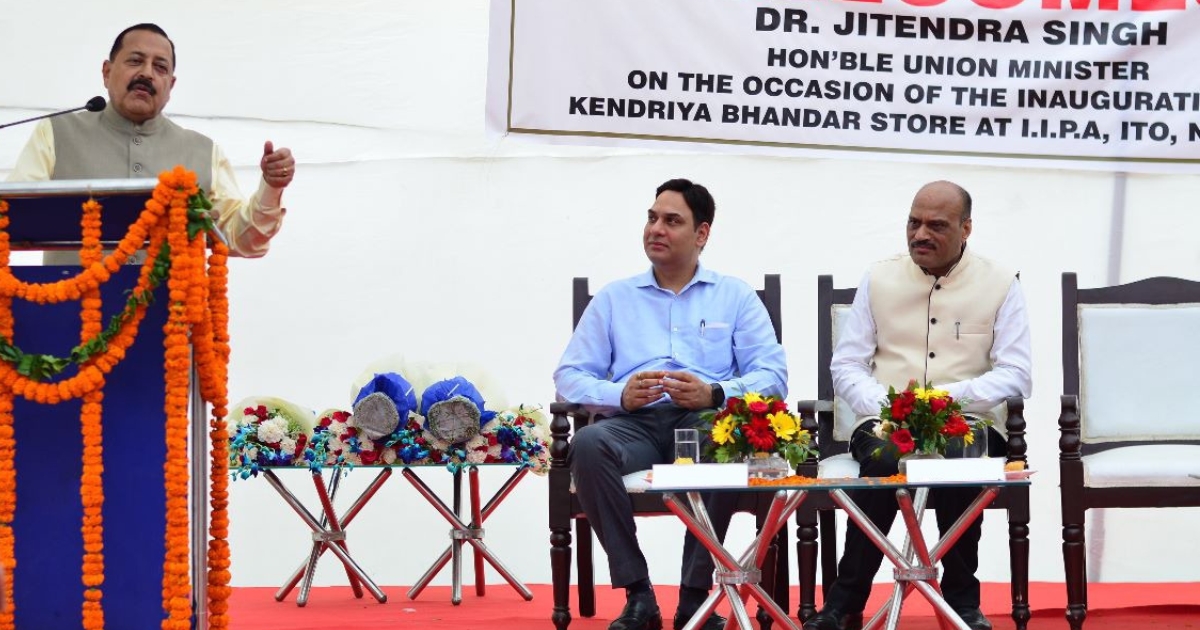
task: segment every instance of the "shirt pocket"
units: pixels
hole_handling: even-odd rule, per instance
[[[708,322],[701,328],[699,337],[702,363],[707,372],[721,373],[727,370],[732,363],[733,358],[732,343],[733,328],[728,322]]]
[[[989,323],[979,323],[961,322],[956,324],[956,334],[961,335],[991,335],[993,332],[993,325]]]

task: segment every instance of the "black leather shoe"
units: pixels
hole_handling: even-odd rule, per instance
[[[662,630],[662,619],[661,612],[653,596],[641,597],[628,597],[626,604],[619,617],[609,625],[609,630]]]
[[[992,630],[993,627],[991,623],[983,614],[979,608],[974,608],[970,609],[956,609],[957,612],[967,626],[974,630]]]
[[[697,630],[723,630],[726,624],[726,619],[713,612]],[[695,613],[695,610],[689,612],[677,610],[673,620],[673,630],[682,630]]]
[[[834,608],[825,608],[808,619],[803,626],[804,630],[861,630],[863,622],[862,613],[844,613]]]

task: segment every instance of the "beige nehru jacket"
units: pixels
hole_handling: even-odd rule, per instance
[[[917,379],[922,384],[940,385],[976,378],[992,369],[991,352],[997,314],[1016,279],[1016,273],[966,251],[958,264],[945,276],[939,278],[926,274],[907,254],[875,264],[870,271],[870,309],[875,322],[877,346],[873,375],[882,385],[903,389],[910,379]],[[991,413],[987,413],[994,420],[998,419]]]
[[[136,124],[122,117],[110,108],[97,112],[52,118],[55,162],[51,178],[55,180],[153,178],[179,164],[196,173],[199,187],[207,191],[212,189],[212,167],[213,141],[200,133],[182,128],[163,116],[158,116],[141,124]]]

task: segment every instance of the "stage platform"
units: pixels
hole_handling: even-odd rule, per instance
[[[373,630],[381,628],[480,630],[516,630],[553,629],[550,619],[551,597],[549,584],[530,584],[535,599],[527,603],[505,584],[490,584],[484,597],[476,597],[473,588],[464,588],[464,601],[456,607],[450,603],[450,587],[430,587],[415,601],[406,599],[407,586],[382,587],[389,601],[381,605],[369,597],[357,601],[346,586],[314,588],[307,607],[296,607],[294,595],[283,602],[273,600],[274,587],[234,589],[231,599],[232,630]],[[1086,630],[1200,630],[1200,583],[1106,583],[1091,585],[1089,596],[1091,604]],[[1032,582],[1029,596],[1034,613],[1029,626],[1030,630],[1065,630],[1068,626],[1063,616],[1066,589],[1062,583]],[[621,609],[624,594],[604,587],[597,589],[597,616],[591,619],[574,618],[570,630],[604,630]],[[998,630],[1015,628],[1007,613],[1009,584],[985,583],[983,590],[983,609]],[[931,608],[916,594],[908,600],[900,627],[905,630],[938,630]],[[668,628],[676,597],[675,586],[656,587]],[[877,583],[870,604],[872,608],[883,603],[890,589]]]

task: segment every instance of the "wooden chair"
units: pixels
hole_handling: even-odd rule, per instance
[[[807,427],[815,425],[820,461],[801,465],[799,474],[829,478],[858,477],[859,465],[849,453],[849,436],[846,428],[853,423],[854,414],[847,405],[835,397],[830,365],[838,334],[844,324],[856,292],[855,288],[834,289],[831,275],[820,275],[818,279],[817,312],[817,389],[818,399],[797,403],[797,409]],[[989,507],[1008,511],[1012,606],[1012,616],[1018,629],[1024,630],[1031,616],[1028,600],[1029,534],[1029,488],[1025,487],[1005,488]],[[798,536],[799,541],[815,537],[814,523],[818,523],[823,593],[827,591],[837,577],[838,554],[835,515],[836,507],[826,493],[813,492],[797,512]],[[1025,423],[1022,397],[1011,397],[1006,400],[1007,461],[1026,461]],[[798,547],[798,566],[800,590],[799,618],[806,619],[815,613],[816,554]],[[936,507],[932,498],[926,508]]]
[[[572,488],[570,470],[567,465],[571,435],[590,423],[598,420],[576,403],[553,403],[551,407],[551,467],[549,473],[549,518],[551,551],[553,606],[552,619],[557,630],[565,630],[571,622],[570,595],[572,522],[575,530],[579,615],[592,618],[595,614],[595,591],[592,531]],[[789,588],[786,531],[780,531],[763,566],[763,586],[786,611],[788,605]],[[779,274],[765,275],[764,289],[757,292],[767,309],[777,340],[781,340],[781,291]],[[634,487],[631,491],[635,516],[671,515],[659,495],[638,493]],[[739,500],[737,511],[756,513],[756,520],[760,527],[771,501],[770,493],[745,493]],[[573,327],[577,325],[591,299],[587,278],[575,278],[573,282]],[[764,630],[770,627],[770,618],[759,610],[758,619]]]
[[[1090,508],[1147,508],[1200,506],[1200,481],[1190,476],[1200,472],[1200,428],[1182,400],[1188,397],[1200,376],[1197,360],[1200,350],[1200,283],[1176,278],[1158,277],[1110,287],[1079,289],[1075,273],[1062,274],[1063,390],[1060,419],[1060,476],[1064,565],[1068,600],[1066,617],[1072,630],[1081,629],[1088,610],[1084,518]]]

